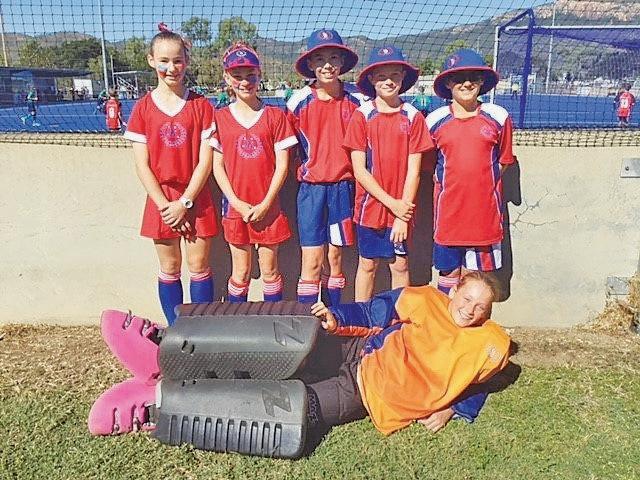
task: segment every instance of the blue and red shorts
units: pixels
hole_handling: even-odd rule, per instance
[[[272,214],[268,214],[264,219],[258,222],[245,223],[241,217],[233,218],[223,218],[222,223],[225,240],[230,244],[237,245],[276,245],[286,240],[291,237],[291,232],[287,218],[283,212],[276,211]]]
[[[371,228],[360,225],[356,225],[358,237],[358,248],[360,256],[369,259],[383,258],[388,259],[398,256],[406,256],[408,253],[407,242],[395,243],[390,240],[392,227],[377,229]]]
[[[434,242],[433,249],[433,264],[436,269],[443,272],[447,272],[462,267],[468,270],[484,271],[485,272],[497,270],[502,268],[501,243],[484,246],[451,246],[441,245]]]
[[[300,183],[297,199],[297,217],[300,245],[304,247],[310,247],[321,246],[329,243],[336,246],[349,246],[354,244],[354,232],[352,219],[354,202],[354,181],[344,180],[334,183],[320,183],[316,184],[305,182]]]

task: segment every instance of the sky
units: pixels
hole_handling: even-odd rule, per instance
[[[106,41],[116,41],[136,36],[152,37],[157,31],[156,24],[162,21],[177,30],[182,22],[194,16],[204,17],[212,22],[214,37],[217,23],[222,19],[237,15],[257,25],[260,37],[291,41],[306,38],[311,31],[327,27],[335,28],[344,37],[364,35],[372,39],[411,34],[472,23],[511,11],[549,3],[544,0],[392,0],[385,1],[325,0],[320,1],[302,0],[155,0],[102,0],[105,35]],[[10,0],[0,1],[5,31],[34,35],[46,33],[77,31],[100,37],[100,17],[99,0]]]

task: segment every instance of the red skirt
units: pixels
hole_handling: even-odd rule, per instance
[[[218,229],[216,215],[211,192],[208,182],[194,201],[193,207],[187,211],[186,217],[191,225],[194,237],[212,237],[218,234]],[[170,226],[165,224],[155,203],[154,203],[148,195],[142,221],[141,236],[156,239],[168,239],[181,237],[181,234],[172,230]],[[179,200],[187,186],[167,185],[162,183],[161,188],[164,194],[169,201]]]
[[[276,245],[286,240],[291,237],[291,232],[287,218],[284,213],[276,211],[274,215],[267,215],[261,222],[245,223],[242,218],[223,218],[222,222],[225,240],[230,244],[237,245]]]

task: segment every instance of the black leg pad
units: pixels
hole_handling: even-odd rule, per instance
[[[179,382],[163,380],[161,386],[161,403],[156,412],[156,428],[152,435],[161,442],[170,445],[190,444],[199,449],[220,452],[230,452],[279,458],[298,458],[302,455],[306,433],[307,413],[306,387],[300,380],[273,381],[265,380],[232,380],[202,379]]]
[[[290,379],[302,364],[314,345],[320,326],[318,319],[309,313],[309,306],[290,301],[277,303],[259,302],[237,304],[216,302],[208,304],[181,305],[179,315],[173,327],[166,329],[159,348],[159,365],[163,378],[175,380],[202,378],[237,379]]]

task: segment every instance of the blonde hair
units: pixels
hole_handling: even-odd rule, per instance
[[[499,282],[495,275],[487,272],[475,271],[470,271],[461,277],[461,278],[457,287],[461,287],[467,283],[472,280],[478,281],[482,283],[488,287],[491,293],[492,297],[492,302],[498,300],[502,294],[502,290]]]

